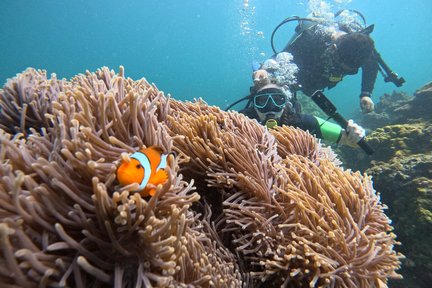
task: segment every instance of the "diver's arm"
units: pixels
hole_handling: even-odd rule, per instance
[[[371,113],[374,109],[374,104],[371,98],[372,93],[376,79],[378,71],[378,64],[374,57],[370,57],[367,61],[362,67],[362,84],[360,96],[360,106],[363,113]]]
[[[372,91],[373,91],[378,72],[378,64],[374,57],[370,57],[362,67],[362,76],[361,91],[360,98],[365,97],[371,97]]]

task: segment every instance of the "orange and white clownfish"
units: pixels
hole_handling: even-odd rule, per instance
[[[156,186],[159,184],[165,184],[168,179],[168,174],[166,170],[168,154],[162,154],[162,149],[154,146],[132,153],[129,157],[130,162],[122,161],[116,172],[117,179],[122,187],[134,183],[138,183],[140,187],[132,192],[140,192],[142,196],[153,196],[156,191],[153,187],[148,188],[146,184],[152,184]]]

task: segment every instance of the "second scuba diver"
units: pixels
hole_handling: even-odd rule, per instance
[[[359,68],[362,68],[362,81],[360,97],[360,107],[364,113],[368,113],[374,110],[374,105],[371,96],[378,71],[378,64],[373,56],[374,44],[373,40],[366,34],[360,32],[348,33],[337,31],[330,35],[316,31],[317,24],[304,30],[301,35],[292,42],[288,44],[284,51],[293,54],[293,61],[299,68],[297,75],[298,84],[298,89],[308,96],[310,96],[317,90],[334,87],[342,80],[345,75],[353,75],[358,73]],[[269,59],[263,63],[261,69],[255,72],[254,78],[261,81],[265,79],[270,71],[267,67],[271,66],[273,59]]]
[[[347,145],[353,147],[357,147],[357,143],[365,136],[365,130],[351,120],[348,121],[348,125],[345,130],[339,125],[318,117],[306,114],[299,113],[296,108],[296,103],[291,101],[290,94],[281,87],[275,84],[270,83],[263,86],[252,94],[248,105],[240,112],[251,118],[255,119],[262,124],[270,128],[276,125],[288,125],[296,127],[309,132],[319,138],[336,143]]]

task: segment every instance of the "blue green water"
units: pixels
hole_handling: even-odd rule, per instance
[[[307,16],[307,1],[297,0],[249,0],[249,6],[245,10],[244,0],[201,0],[167,1],[155,0],[116,1],[110,0],[75,1],[55,0],[1,0],[0,5],[0,84],[29,66],[55,73],[60,77],[69,78],[76,74],[106,66],[118,70],[118,65],[125,65],[126,76],[136,79],[143,77],[177,99],[186,100],[201,97],[210,104],[222,107],[247,94],[251,83],[251,64],[253,60],[259,60],[271,55],[270,36],[273,28],[285,18],[294,15]],[[375,100],[384,93],[390,93],[394,90],[411,93],[432,79],[432,53],[430,53],[432,24],[430,18],[432,11],[432,2],[423,0],[355,0],[338,7],[336,1],[328,1],[337,8],[346,8],[359,10],[364,14],[369,24],[375,24],[375,30],[372,35],[379,51],[387,63],[408,82],[400,89],[390,83],[384,83],[382,77],[378,77],[374,94]],[[327,94],[346,115],[358,110],[358,96],[360,89],[360,77],[355,76],[347,78]],[[281,49],[291,34],[294,25],[288,26],[276,35],[276,46]]]

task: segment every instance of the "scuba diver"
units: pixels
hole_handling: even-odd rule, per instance
[[[249,96],[248,105],[240,112],[251,118],[255,119],[262,124],[270,128],[279,125],[288,125],[296,127],[309,132],[319,138],[333,142],[355,147],[365,137],[365,130],[351,120],[349,120],[345,129],[336,124],[312,115],[302,114],[296,109],[296,102],[290,91],[285,90],[281,86],[271,83],[261,87]]]
[[[341,81],[345,75],[355,75],[361,67],[362,71],[362,79],[360,97],[360,107],[363,113],[368,113],[374,111],[374,104],[371,97],[378,71],[384,75],[386,82],[392,82],[399,87],[405,82],[404,78],[399,78],[384,62],[374,46],[374,42],[369,35],[373,30],[373,25],[366,27],[366,22],[362,14],[354,10],[349,10],[360,16],[363,20],[363,24],[356,22],[347,24],[342,22],[329,22],[319,18],[301,18],[296,16],[285,19],[274,29],[271,39],[272,48],[275,54],[272,58],[265,61],[253,74],[254,86],[251,91],[257,90],[262,86],[271,82],[286,86],[274,80],[278,77],[278,71],[274,69],[277,53],[274,47],[273,40],[274,35],[278,28],[287,23],[294,21],[298,22],[295,34],[284,48],[282,53],[290,53],[293,57],[292,62],[297,65],[296,77],[297,85],[293,86],[296,91],[301,91],[309,97],[317,90],[331,89]],[[341,10],[335,14],[335,18],[345,11]]]

